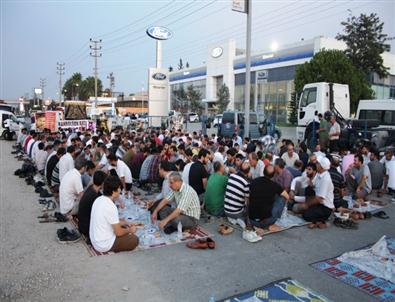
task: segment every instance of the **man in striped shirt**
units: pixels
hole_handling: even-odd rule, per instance
[[[249,195],[249,181],[247,176],[250,171],[250,166],[247,160],[241,166],[239,173],[229,175],[228,181],[225,194],[224,207],[225,214],[228,218],[233,219],[244,219],[246,215],[246,206],[248,201]]]
[[[195,190],[187,184],[183,182],[181,174],[177,172],[172,172],[169,176],[169,185],[172,191],[169,196],[168,196],[161,201],[152,214],[152,221],[156,221],[159,217],[161,221],[159,226],[167,235],[177,230],[178,223],[181,222],[183,230],[195,227],[200,217],[200,204],[198,196]],[[171,208],[170,203],[174,198],[177,208]]]

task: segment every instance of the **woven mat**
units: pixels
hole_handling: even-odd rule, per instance
[[[383,301],[395,301],[395,284],[389,281],[366,272],[352,265],[343,262],[338,259],[340,256],[310,264],[314,268],[329,275],[334,278],[354,287],[370,295],[371,296]],[[389,251],[395,256],[395,239],[391,238],[386,238]],[[368,248],[373,245],[370,245],[362,249]]]
[[[318,302],[329,302],[330,300],[314,291],[306,287],[297,281],[290,278],[285,278],[255,289],[250,291],[235,295],[226,299],[218,300],[220,302],[247,302],[256,301],[254,302],[263,301],[272,301],[307,302],[311,301]]]

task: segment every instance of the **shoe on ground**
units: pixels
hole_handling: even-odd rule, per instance
[[[65,228],[61,228],[57,230],[57,235],[58,237],[63,235],[67,233],[68,231],[67,227],[63,227]]]
[[[257,242],[263,239],[262,238],[262,237],[257,235],[254,231],[250,230],[244,230],[242,234],[242,238],[247,241],[253,243]]]
[[[232,233],[233,233],[234,229],[231,227],[224,224],[221,224],[219,227],[219,228],[218,232],[222,235],[228,235]]]
[[[67,216],[64,215],[59,212],[55,212],[54,215],[55,219],[56,217],[57,222],[68,222],[68,220]]]
[[[199,240],[196,241],[187,243],[186,245],[188,248],[195,249],[208,249],[208,245],[207,241]]]
[[[68,230],[63,233],[63,231],[59,236],[58,234],[58,239],[59,243],[73,243],[77,242],[81,239],[81,235],[77,232],[74,230],[71,231],[67,229]]]
[[[46,198],[53,197],[53,195],[49,193],[46,189],[43,189],[40,193],[40,198]]]

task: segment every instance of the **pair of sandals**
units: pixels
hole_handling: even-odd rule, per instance
[[[200,239],[196,241],[188,243],[187,244],[186,246],[189,248],[194,249],[215,249],[216,244],[214,240],[210,238],[206,238],[208,239]]]
[[[389,219],[389,216],[383,211],[379,211],[373,214],[372,215],[377,218],[384,219]]]
[[[333,224],[338,227],[340,227],[344,229],[358,229],[358,224],[351,219],[343,220],[339,218],[335,218]]]
[[[219,227],[218,232],[222,235],[228,235],[232,233],[233,233],[234,229],[233,228],[229,226],[224,224],[220,224]]]

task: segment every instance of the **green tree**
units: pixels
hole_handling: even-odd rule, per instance
[[[78,93],[82,82],[82,77],[81,73],[75,73],[67,80],[66,81],[63,86],[62,92],[65,97],[65,100],[70,100],[74,98]]]
[[[173,67],[171,66],[170,65],[168,69],[170,73],[171,72],[173,71]]]
[[[342,51],[336,50],[323,50],[314,55],[314,57],[309,61],[297,67],[295,78],[295,90],[297,94],[301,93],[305,84],[317,82],[331,82],[349,85],[351,105],[350,109],[353,114],[356,110],[360,99],[368,99],[372,98],[372,91],[362,73],[356,68]]]
[[[218,91],[217,92],[217,103],[216,105],[218,109],[218,112],[221,113],[225,111],[230,101],[230,98],[229,89],[226,84],[222,84]]]
[[[85,101],[86,101],[91,97],[95,96],[95,78],[93,77],[87,77],[86,79],[82,81],[80,86],[79,89],[79,99]],[[97,79],[97,95],[100,96],[102,92],[103,88],[101,79]]]
[[[383,65],[382,52],[390,50],[390,46],[384,42],[387,40],[387,34],[383,34],[383,27],[384,23],[380,21],[379,17],[374,12],[369,15],[362,14],[358,17],[353,16],[341,23],[344,27],[344,34],[338,34],[336,38],[343,41],[347,44],[346,54],[354,66],[360,70],[365,76],[367,79],[374,72],[378,74],[381,78],[388,76],[388,69]]]
[[[189,61],[188,63],[187,61],[185,67],[188,68],[190,67]]]
[[[187,110],[187,96],[184,88],[182,86],[178,89],[173,91],[174,99],[174,104],[172,104],[172,109],[174,109],[178,111],[182,111],[186,112]]]
[[[191,109],[191,111],[196,113],[200,115],[202,112],[201,94],[200,91],[195,90],[193,85],[189,85],[187,88],[187,92],[186,92],[188,103],[189,101],[189,109]]]
[[[295,125],[297,124],[297,120],[298,110],[297,111],[298,105],[297,100],[297,96],[295,92],[291,93],[291,99],[288,106],[289,112],[289,120],[290,124]]]

